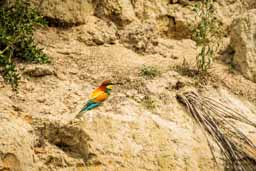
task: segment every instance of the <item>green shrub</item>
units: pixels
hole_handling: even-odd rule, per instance
[[[48,63],[49,61],[48,57],[44,53],[43,55],[42,49],[39,49],[34,41],[33,36],[34,27],[37,25],[43,25],[47,23],[43,19],[29,4],[22,0],[16,0],[13,4],[0,8],[0,61],[1,73],[3,77],[6,82],[11,84],[14,89],[17,88],[20,77],[18,73],[16,68],[15,61],[24,61],[38,63]]]
[[[193,9],[196,13],[196,17],[195,19],[196,21],[199,17],[199,22],[192,30],[192,37],[193,39],[196,43],[199,48],[200,46],[200,52],[197,57],[197,67],[199,72],[207,72],[212,62],[213,58],[216,54],[218,50],[220,39],[223,33],[222,24],[216,17],[216,11],[215,9],[213,0],[202,0],[201,2],[197,2]]]
[[[142,69],[141,67],[140,75],[146,78],[152,79],[153,78],[160,75],[160,71],[156,68],[152,66],[149,66],[143,65]]]

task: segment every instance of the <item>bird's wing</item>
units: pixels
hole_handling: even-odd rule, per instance
[[[82,109],[78,114],[76,117],[77,118],[78,118],[82,117],[84,112],[92,109],[102,104],[100,103],[103,102],[108,96],[108,94],[102,90],[98,88],[99,89],[94,90],[90,96],[89,95],[89,99]]]
[[[106,98],[107,100],[108,94],[107,93],[101,90],[97,89],[96,90],[92,92],[93,93],[89,96],[89,100],[91,100],[93,102],[103,102]]]

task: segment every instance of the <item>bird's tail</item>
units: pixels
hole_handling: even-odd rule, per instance
[[[74,117],[78,119],[82,117],[85,112],[90,110],[100,105],[101,103],[88,102],[76,116],[77,117]]]
[[[86,111],[88,111],[87,107],[85,107],[74,117],[77,119],[81,118]]]
[[[77,119],[81,118],[83,116],[84,112],[82,111],[78,113],[75,117]]]

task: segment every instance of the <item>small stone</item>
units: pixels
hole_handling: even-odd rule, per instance
[[[175,85],[172,87],[177,90],[178,90],[184,87],[185,86],[184,82],[178,81],[177,81]]]
[[[43,103],[47,100],[45,98],[41,98],[36,100],[40,103]]]
[[[54,68],[52,66],[46,65],[30,65],[32,66],[28,66],[24,71],[24,74],[31,75],[29,76],[36,77],[41,77],[49,75],[51,75],[55,74]]]
[[[18,112],[22,112],[23,111],[21,107],[15,105],[11,106],[13,107],[14,111]]]

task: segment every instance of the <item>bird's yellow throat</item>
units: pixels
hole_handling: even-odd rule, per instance
[[[105,88],[112,90],[112,85],[109,85]]]

